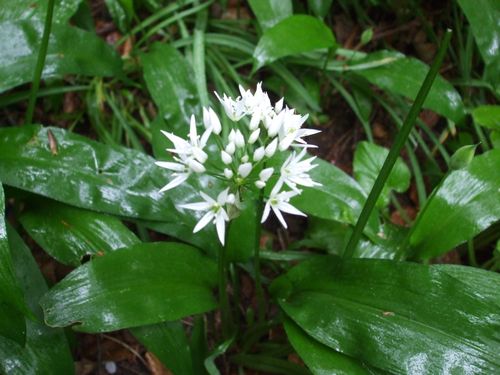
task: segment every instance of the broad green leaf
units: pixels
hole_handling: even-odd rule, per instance
[[[314,339],[306,333],[296,324],[292,320],[286,319],[284,325],[286,333],[292,345],[299,355],[304,361],[313,374],[318,375],[334,374],[341,375],[363,375],[375,373],[354,359],[338,352],[322,344]]]
[[[111,216],[66,205],[55,201],[38,199],[29,202],[28,207],[22,214],[19,219],[25,229],[29,234],[44,250],[61,263],[74,266],[79,266],[84,255],[91,255],[95,254],[102,255],[118,249],[133,246],[141,241],[117,218]]]
[[[359,142],[354,155],[353,168],[355,177],[367,194],[370,192],[388,154],[389,150],[385,148],[369,142]],[[377,206],[380,208],[386,207],[389,203],[389,195],[392,189],[398,192],[404,192],[410,187],[411,172],[403,160],[399,157],[396,162],[377,202]]]
[[[304,239],[298,242],[297,245],[326,250],[330,254],[341,255],[347,244],[352,234],[352,226],[347,224],[331,220],[327,220],[310,217],[308,220],[308,226]],[[386,224],[382,226],[380,231],[375,238],[370,239],[363,237],[359,242],[353,256],[357,258],[369,258],[392,259],[396,253],[399,244],[406,232],[400,228]]]
[[[0,183],[0,336],[4,336],[21,344],[24,344],[26,330],[24,314],[22,314],[26,309],[23,298],[23,294],[18,284],[15,276],[9,247],[5,219],[5,207],[3,187]]]
[[[50,36],[48,50],[44,67],[42,78],[62,77],[67,74],[75,74],[93,76],[115,76],[121,74],[121,60],[117,53],[101,39],[94,34],[72,27],[60,24],[54,24]],[[35,19],[31,21],[0,22],[0,48],[2,52],[0,56],[0,92],[31,81],[37,58],[39,40],[43,30],[43,23]]]
[[[23,290],[28,305],[35,313],[37,321],[27,320],[26,324],[27,330],[25,347],[4,337],[0,337],[0,372],[8,374],[44,374],[65,375],[74,374],[74,365],[69,346],[64,333],[61,329],[48,328],[43,322],[43,314],[39,305],[39,300],[48,289],[45,281],[29,249],[15,231],[9,227],[8,231],[10,248],[17,277]]]
[[[287,56],[295,55],[319,49],[331,48],[336,45],[335,39],[330,29],[321,21],[314,17],[306,15],[293,15],[283,20],[264,32],[256,47],[253,55],[254,59],[255,70],[256,70],[281,58]]]
[[[249,0],[249,4],[257,19],[263,31],[272,27],[282,20],[292,15],[293,11],[292,2],[291,0]]]
[[[475,122],[480,125],[489,128],[493,130],[500,131],[500,105],[484,105],[476,108],[472,111],[472,115]]]
[[[500,150],[493,150],[482,155],[475,157],[467,168],[454,171],[449,174],[436,189],[417,218],[410,240],[410,244],[413,249],[413,255],[421,259],[427,259],[437,256],[470,239],[500,219]]]
[[[352,61],[354,65],[358,66],[354,74],[362,76],[370,82],[389,92],[405,96],[413,100],[415,99],[418,91],[429,69],[428,66],[419,60],[406,57],[401,53],[389,51],[379,51],[368,55],[364,59]],[[423,106],[436,112],[450,119],[455,122],[459,122],[464,118],[465,112],[463,103],[459,94],[452,85],[438,74]],[[369,66],[370,63],[385,60],[388,62],[374,67],[360,68],[364,66]]]
[[[344,223],[355,224],[366,199],[366,194],[358,183],[344,172],[330,163],[320,159],[316,159],[314,163],[319,165],[310,172],[311,178],[322,185],[309,188],[305,186],[301,195],[292,199],[292,203],[299,209],[308,214],[315,216],[319,218],[338,221]],[[376,235],[378,226],[377,219],[374,214],[366,226],[366,231]]]
[[[165,148],[172,146],[166,138],[159,130],[171,131],[184,138],[188,132],[190,118],[193,113],[200,122],[201,120],[201,109],[191,67],[183,56],[179,53],[177,49],[167,44],[155,43],[149,52],[141,55],[141,61],[143,66],[145,82],[153,100],[160,110],[161,119],[156,120],[153,124],[153,148],[157,157],[165,156]]]
[[[469,22],[479,50],[486,65],[486,78],[494,82],[498,85],[500,82],[500,3],[496,0],[479,0],[475,1],[465,0],[459,0],[458,2]]]
[[[132,334],[151,352],[174,374],[191,375],[195,375],[193,368],[190,347],[182,323],[178,321],[166,322],[158,324],[140,327],[131,329]]]
[[[10,0],[0,0],[0,22],[9,21],[9,22],[27,20],[33,19],[44,20],[47,10],[48,0],[18,0],[14,1]],[[55,4],[53,18],[53,23],[58,23],[62,24],[67,22],[72,15],[77,11],[78,7],[82,0],[65,0],[63,1],[59,1]]]
[[[62,327],[75,324],[76,330],[88,332],[103,332],[179,319],[187,316],[213,310],[217,305],[212,293],[217,281],[216,264],[208,258],[201,255],[197,249],[182,244],[162,242],[142,244],[110,253],[92,260],[76,269],[49,291],[40,302],[45,314],[45,321],[49,326]]]
[[[45,128],[38,126],[25,126],[21,128],[0,128],[0,180],[5,184],[38,194],[70,205],[115,215],[145,220],[169,223],[174,235],[178,225],[184,228],[194,228],[199,216],[194,216],[192,211],[180,211],[175,207],[179,204],[198,201],[200,189],[215,197],[218,191],[209,185],[203,186],[187,182],[176,188],[164,193],[158,191],[171,179],[170,175],[165,169],[157,167],[152,158],[140,152],[122,147],[105,145],[58,128]],[[211,227],[198,233],[197,237],[207,242],[216,241],[215,229]],[[49,130],[55,139],[56,150],[51,150],[48,137]]]
[[[329,12],[332,4],[333,0],[308,0],[308,5],[309,7],[316,16],[324,18]]]
[[[129,28],[132,19],[134,15],[134,9],[132,0],[105,0],[106,5],[111,16],[114,22],[122,32],[127,32]]]
[[[384,260],[362,259],[343,260],[333,256],[317,256],[292,269],[273,283],[271,289],[278,299],[280,305],[289,317],[313,338],[323,344],[368,365],[392,373],[417,374],[454,373],[496,373],[500,371],[500,318],[497,304],[476,292],[475,287],[461,282],[438,267],[409,263]],[[500,275],[495,274],[496,284],[500,283]]]

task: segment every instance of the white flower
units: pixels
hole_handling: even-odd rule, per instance
[[[231,179],[233,176],[233,171],[231,169],[227,168],[225,168],[224,171],[224,175],[227,179]]]
[[[219,240],[224,246],[225,238],[225,222],[230,220],[224,207],[227,203],[229,188],[221,192],[218,196],[216,201],[203,192],[199,192],[205,201],[201,202],[179,205],[179,207],[196,211],[207,211],[203,217],[198,222],[193,230],[193,233],[198,232],[211,222],[215,224]]]
[[[229,142],[226,147],[225,150],[228,154],[233,155],[236,149],[236,147],[234,143],[233,142]]]
[[[240,130],[239,129],[235,131],[234,142],[237,148],[242,148],[245,146],[245,142],[244,137]]]
[[[206,129],[211,129],[214,134],[220,134],[220,133],[222,129],[221,123],[217,115],[214,110],[210,107],[208,109],[204,107],[203,110],[203,119],[204,125]]]
[[[255,182],[255,186],[259,189],[263,189],[266,185],[266,183],[260,180],[258,180]]]
[[[302,160],[306,153],[307,149],[305,147],[298,155],[294,152],[288,157],[281,167],[280,172],[281,173],[280,180],[282,181],[293,190],[298,191],[297,186],[298,185],[310,187],[317,186],[321,186],[321,184],[312,180],[308,173],[311,170],[317,166],[317,164],[311,164],[316,157],[312,157]]]
[[[245,111],[242,104],[241,100],[234,100],[225,94],[224,94],[222,99],[216,92],[214,92],[218,99],[222,104],[227,116],[233,121],[238,121],[245,115]]]
[[[307,119],[309,115],[302,116],[294,114],[294,110],[286,110],[281,113],[286,113],[285,117],[283,120],[283,124],[279,131],[279,140],[280,138],[279,148],[282,152],[287,149],[292,145],[294,146],[305,147],[317,147],[314,145],[310,145],[305,142],[302,137],[308,136],[319,133],[321,131],[313,129],[301,128],[303,124]]]
[[[176,187],[185,182],[191,173],[191,170],[187,166],[182,163],[168,162],[157,161],[154,163],[160,167],[174,171],[171,175],[175,178],[172,180],[159,191],[162,192],[169,190]]]
[[[294,207],[288,201],[293,197],[300,194],[300,191],[286,191],[278,192],[284,184],[278,180],[278,183],[274,186],[266,203],[264,209],[262,218],[261,223],[265,222],[269,215],[271,208],[285,229],[287,226],[282,214],[281,211],[287,213],[295,215],[308,216]]]
[[[270,167],[262,170],[259,174],[259,179],[264,182],[268,182],[267,181],[272,175],[274,171],[274,168]]]

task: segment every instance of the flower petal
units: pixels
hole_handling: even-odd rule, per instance
[[[189,176],[189,173],[185,173],[183,174],[179,174],[171,181],[159,191],[161,193],[168,190],[172,189],[178,186],[184,182],[186,181]]]
[[[200,220],[196,225],[194,229],[193,228],[193,233],[195,233],[199,231],[205,227],[206,225],[210,223],[210,222],[213,218],[215,214],[214,215],[213,211],[208,211]]]
[[[222,245],[224,246],[225,242],[225,221],[223,215],[219,214],[216,217],[216,226],[218,237]]]

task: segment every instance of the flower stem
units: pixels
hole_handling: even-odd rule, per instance
[[[365,226],[371,214],[381,192],[400,153],[406,142],[410,132],[415,124],[416,119],[437,75],[446,52],[451,38],[451,30],[447,30],[444,36],[436,57],[428,73],[406,118],[394,142],[370,193],[364,206],[347,245],[342,256],[347,259],[352,257],[362,235]]]
[[[262,215],[263,207],[263,190],[261,190],[259,196],[257,203],[256,212],[256,225],[254,253],[254,262],[255,282],[255,286],[258,308],[258,322],[262,324],[265,320],[265,316],[267,308],[266,301],[264,297],[264,293],[261,280],[260,254],[260,245],[261,225],[260,220]]]
[[[46,57],[51,29],[55,0],[48,0],[46,17],[45,18],[44,29],[40,46],[38,53],[37,61],[33,77],[33,81],[26,115],[25,124],[32,124],[34,110],[38,91]]]
[[[220,250],[218,260],[218,280],[219,302],[219,308],[221,313],[221,317],[222,335],[224,340],[230,337],[232,326],[232,319],[228,295],[227,293],[228,275],[226,255],[227,251],[225,244]],[[229,223],[226,229],[226,242],[227,242],[229,230]]]

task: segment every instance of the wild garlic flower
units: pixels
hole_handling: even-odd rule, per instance
[[[172,178],[160,191],[170,190],[183,183],[192,175],[206,174],[223,181],[223,190],[215,199],[204,192],[199,192],[204,201],[179,205],[178,208],[204,212],[193,230],[194,234],[211,223],[215,224],[219,240],[224,245],[225,241],[226,223],[238,216],[245,191],[265,189],[268,184],[273,183],[265,203],[262,219],[263,223],[272,211],[286,229],[287,225],[282,213],[307,216],[289,203],[292,198],[301,194],[300,186],[309,187],[320,185],[311,178],[309,172],[317,166],[313,162],[315,157],[306,158],[307,148],[317,147],[308,143],[304,138],[320,131],[314,129],[302,128],[308,117],[297,114],[295,110],[286,106],[283,98],[273,105],[267,93],[262,90],[262,84],[259,83],[254,93],[239,86],[240,95],[235,100],[225,94],[221,96],[215,93],[231,123],[228,129],[224,129],[218,116],[212,108],[203,108],[203,123],[205,130],[199,136],[195,116],[191,117],[189,132],[186,139],[168,132],[162,132],[173,143],[173,148],[166,149],[173,155],[173,161],[156,161],[158,166],[172,171]],[[287,153],[286,161],[279,167],[276,163],[281,153]],[[214,153],[212,145],[219,150]]]

